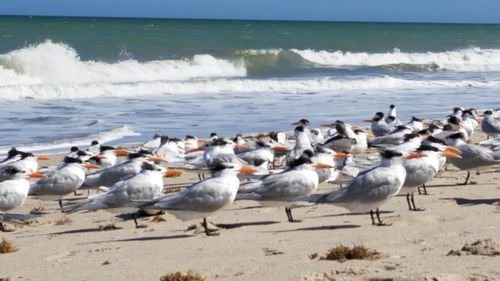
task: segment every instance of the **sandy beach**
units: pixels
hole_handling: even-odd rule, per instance
[[[194,271],[210,280],[500,280],[500,256],[469,255],[464,252],[460,255],[448,255],[451,250],[460,251],[465,244],[490,238],[500,246],[500,186],[498,166],[471,177],[474,184],[459,187],[466,173],[450,166],[447,172],[439,174],[428,186],[429,195],[416,195],[417,207],[425,208],[424,212],[408,212],[405,196],[398,196],[382,207],[383,217],[392,226],[372,226],[368,214],[347,214],[343,208],[326,205],[296,208],[293,212],[296,218],[303,219],[302,223],[288,223],[283,209],[260,207],[258,203],[250,201],[239,201],[208,219],[212,222],[223,225],[219,236],[209,237],[187,228],[199,221],[182,222],[167,214],[161,216],[165,221],[144,216],[138,221],[148,227],[136,229],[131,220],[124,221],[105,211],[64,215],[58,209],[57,202],[42,202],[45,214],[25,226],[8,225],[15,231],[0,234],[20,248],[14,253],[0,255],[0,280],[157,280],[166,273]],[[361,244],[380,253],[380,258],[375,260],[350,260],[343,263],[310,258],[312,254],[324,255],[329,249],[340,245],[351,246]],[[197,175],[188,173],[178,178],[166,180],[166,187],[174,187],[197,181]],[[30,199],[14,212],[25,214],[40,206],[39,200]],[[323,183],[318,192],[326,192],[339,186]],[[41,165],[54,165],[62,156],[58,155]],[[112,223],[119,229],[105,231],[101,228]],[[484,139],[484,134],[476,133],[474,140]]]

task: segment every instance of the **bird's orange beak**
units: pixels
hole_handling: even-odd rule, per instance
[[[324,123],[319,126],[326,127],[332,127],[333,125],[333,123]]]
[[[479,117],[476,117],[475,119],[478,123],[482,123],[483,118]]]
[[[242,167],[241,167],[239,172],[242,174],[252,174],[258,171],[254,168],[250,166],[244,166]]]
[[[173,169],[167,169],[167,171],[166,171],[164,176],[167,177],[178,177],[182,175],[182,171],[181,170]]]
[[[158,156],[148,156],[148,160],[156,162],[159,162],[168,163],[168,160],[162,157]]]
[[[95,156],[96,158],[100,159],[104,159],[107,157],[101,154],[99,154]]]
[[[37,160],[50,160],[50,158],[49,157],[40,155],[41,156],[37,156]]]
[[[118,148],[115,150],[115,154],[118,156],[127,156],[129,153],[126,149],[122,148]]]
[[[34,178],[47,178],[47,175],[44,174],[40,172],[33,172],[29,174],[29,177]]]
[[[461,156],[452,152],[448,151],[444,151],[443,153],[442,151],[442,155],[446,157],[447,158],[462,158]]]
[[[372,123],[372,120],[363,120],[363,122],[370,123]]]
[[[244,149],[245,149],[248,147],[244,144],[235,144],[235,148],[239,150]]]
[[[327,169],[334,168],[336,167],[327,164],[321,163],[317,163],[313,165],[315,166],[314,167],[317,169]]]
[[[272,149],[274,152],[284,152],[288,151],[288,148],[284,146],[279,146],[279,145],[277,146],[273,146]]]
[[[187,154],[199,151],[204,151],[204,147],[202,146],[186,151],[186,155]]]
[[[460,155],[462,154],[462,151],[459,149],[455,147],[451,146],[447,146],[446,151],[447,151]]]
[[[406,155],[406,159],[412,159],[425,157],[428,156],[422,153],[416,152],[415,152],[413,153],[412,153],[407,156]]]
[[[84,167],[88,169],[99,169],[100,167],[101,166],[91,163],[88,163],[84,164]]]
[[[336,152],[335,157],[338,158],[348,158],[350,155],[348,153],[340,152]]]

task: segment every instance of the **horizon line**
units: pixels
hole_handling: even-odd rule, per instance
[[[500,25],[500,23],[490,23],[486,22],[482,23],[460,22],[440,22],[396,21],[391,21],[347,20],[321,20],[285,19],[254,19],[238,18],[240,19],[232,18],[185,18],[165,17],[161,17],[117,16],[94,16],[72,15],[37,15],[15,14],[0,14],[0,17],[17,17],[40,18],[68,18],[91,19],[110,19],[123,20],[127,19],[136,20],[174,20],[197,21],[243,21],[266,22],[299,22],[322,23],[349,23],[382,24],[438,24],[461,25]]]

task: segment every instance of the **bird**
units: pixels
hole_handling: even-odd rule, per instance
[[[333,125],[335,126],[337,133],[336,135],[326,140],[322,145],[323,147],[331,149],[335,151],[342,151],[351,152],[354,146],[356,145],[357,141],[356,135],[352,129],[343,122],[338,119]],[[328,124],[323,124],[324,126]]]
[[[142,163],[145,161],[150,161],[164,163],[168,160],[158,156],[151,155],[150,151],[143,150],[137,151],[139,152],[129,154],[127,159],[122,161],[111,167],[105,168],[89,174],[86,177],[82,187],[87,188],[96,188],[101,186],[110,187],[119,181],[125,178],[133,176],[139,173],[142,169]]]
[[[494,138],[500,134],[500,122],[495,119],[491,110],[488,110],[484,112],[484,118],[482,119],[481,126],[482,131],[489,137],[493,137]]]
[[[0,182],[0,210],[4,213],[11,210],[23,205],[28,196],[28,192],[30,188],[30,183],[26,178],[46,178],[46,175],[39,172],[29,172],[25,170],[22,170],[17,167],[11,166],[13,167],[9,167],[4,171],[8,176],[6,180]],[[2,214],[0,224],[0,231],[4,232],[6,229],[3,224],[6,217]]]
[[[384,136],[389,134],[394,131],[395,127],[386,123],[384,119],[384,114],[381,112],[377,112],[372,119],[373,120],[364,120],[367,122],[371,123],[371,130],[374,136],[377,137]]]
[[[296,127],[294,131],[294,135],[296,140],[294,147],[290,150],[288,151],[287,158],[287,163],[290,163],[297,159],[303,155],[304,151],[308,150],[313,151],[309,136],[304,126],[300,125]]]
[[[73,193],[80,188],[84,181],[85,177],[85,173],[84,169],[98,168],[96,164],[85,163],[81,160],[77,158],[65,157],[63,161],[56,170],[52,172],[45,178],[31,184],[29,191],[29,195],[42,200],[57,200],[62,210],[62,197],[71,193]]]
[[[192,185],[180,192],[176,193],[172,193],[142,205],[141,208],[146,209],[163,210],[184,221],[203,218],[203,227],[207,236],[216,235],[218,234],[209,230],[206,217],[231,204],[235,199],[240,183],[238,176],[239,173],[246,174],[252,173],[256,171],[252,166],[241,166],[236,163],[220,162],[211,167],[212,177]]]
[[[163,193],[163,176],[168,176],[166,169],[152,163],[146,162],[142,162],[141,169],[139,173],[126,178],[117,182],[104,192],[90,197],[84,202],[69,204],[63,207],[64,212],[75,212],[101,210],[103,209],[112,212],[132,212],[136,228],[141,226],[137,223],[136,214],[138,207],[141,203],[133,202],[139,200],[148,201],[160,197]]]
[[[379,207],[393,197],[399,193],[406,177],[406,171],[403,165],[403,153],[398,151],[384,150],[381,154],[382,160],[381,164],[358,174],[347,187],[326,194],[315,200],[316,203],[327,203],[340,206],[345,208],[352,212],[370,212],[372,222],[375,226],[374,212],[378,220],[378,225],[385,225],[380,218]],[[409,159],[425,156],[420,153],[412,153],[405,156]]]
[[[393,103],[389,107],[389,111],[388,115],[385,119],[385,122],[389,125],[396,126],[401,125],[401,121],[397,118],[396,107]]]
[[[460,185],[467,185],[470,178],[470,170],[474,169],[478,170],[486,168],[491,165],[500,164],[500,151],[493,151],[485,147],[479,145],[471,144],[466,143],[465,138],[466,140],[465,133],[460,132],[447,136],[445,142],[449,145],[453,146],[459,149],[462,153],[460,158],[453,158],[449,159],[449,162],[461,170],[467,170],[467,175],[464,183]]]
[[[17,168],[19,170],[28,172],[34,172],[38,170],[38,160],[48,160],[49,158],[45,156],[35,156],[33,153],[20,151],[16,151],[14,158],[8,159],[9,155],[4,161],[5,164],[0,166],[0,182],[10,178],[9,169],[13,167]]]
[[[442,156],[450,158],[460,158],[460,156],[451,152],[452,151],[445,150],[441,152],[439,148],[432,146],[423,144],[417,149],[417,153],[421,153],[425,156],[406,160],[403,165],[406,171],[406,177],[400,193],[405,194],[408,206],[410,211],[422,211],[423,209],[416,208],[414,200],[414,193],[418,187],[424,185],[433,178],[435,177],[439,170],[440,164],[438,159]]]
[[[301,222],[293,218],[291,209],[299,199],[306,197],[315,191],[319,183],[319,177],[315,169],[335,169],[334,162],[330,165],[322,163],[313,163],[312,159],[313,155],[313,151],[306,150],[303,155],[290,163],[288,168],[281,172],[267,175],[259,180],[247,183],[240,186],[237,197],[239,199],[245,199],[256,200],[264,206],[285,206],[285,210],[289,222]]]

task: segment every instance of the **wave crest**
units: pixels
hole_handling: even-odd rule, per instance
[[[394,48],[393,52],[381,53],[353,52],[332,51],[320,50],[319,51],[308,49],[304,50],[290,49],[303,59],[309,62],[325,66],[339,67],[346,66],[372,66],[418,65],[423,66],[422,69],[433,70],[439,69],[443,70],[462,71],[493,71],[500,70],[500,49],[492,49],[470,48],[455,51],[412,53],[406,53]]]
[[[219,59],[207,54],[194,55],[192,59],[176,60],[157,60],[145,62],[130,59],[113,63],[86,61],[81,60],[75,49],[63,43],[55,43],[49,40],[42,43],[13,51],[0,55],[0,86],[67,83],[78,84],[106,82],[111,83],[123,83],[143,81],[158,81],[187,80],[197,78],[228,77],[242,77],[246,75],[246,69],[242,60],[232,62],[227,60]]]

